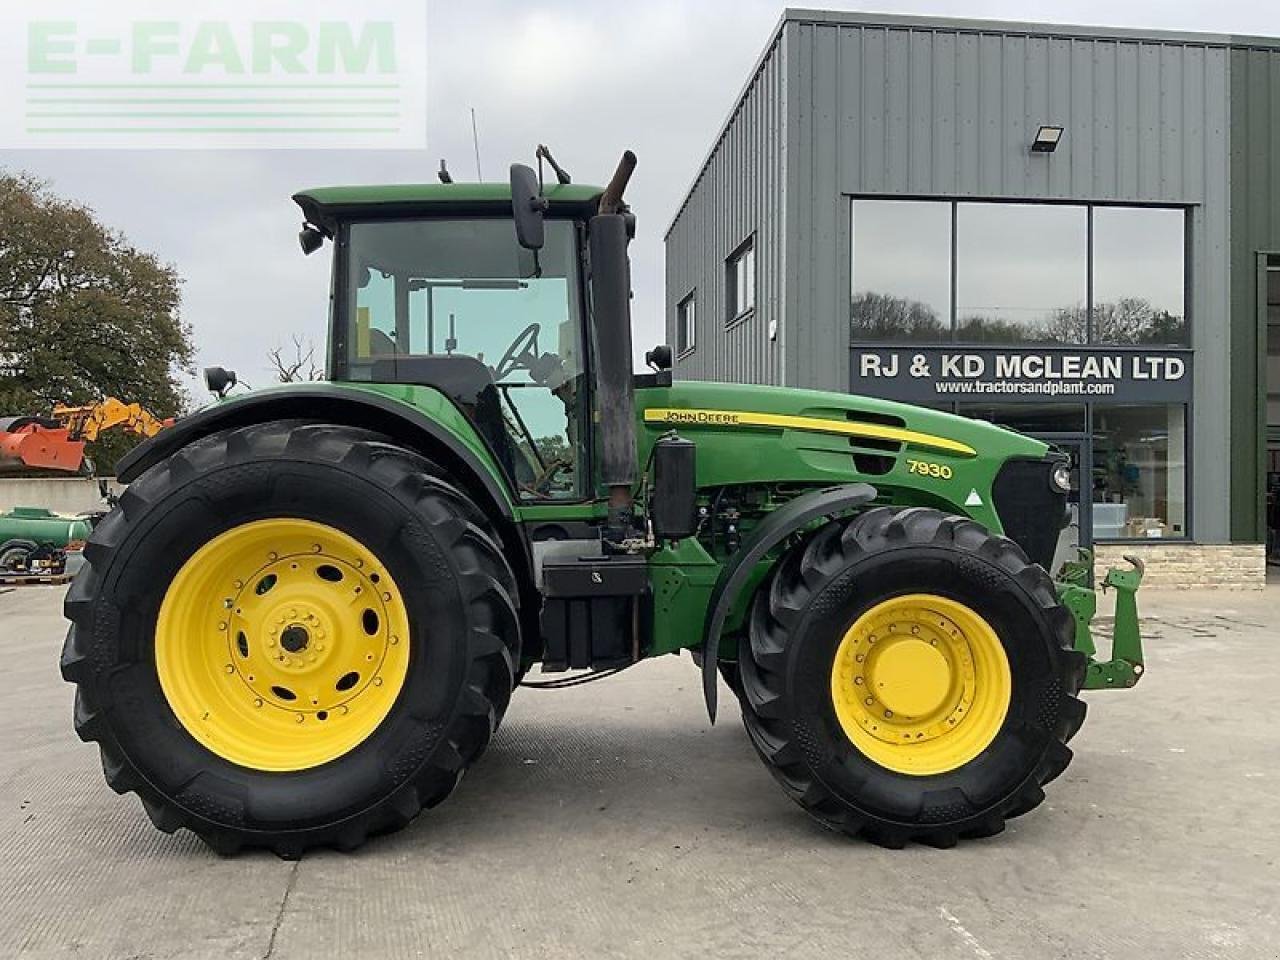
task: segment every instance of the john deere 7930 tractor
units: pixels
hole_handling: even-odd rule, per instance
[[[225,371],[209,377],[221,400],[143,443],[119,469],[128,491],[94,531],[65,607],[72,624],[60,666],[76,688],[75,726],[82,738],[97,742],[110,786],[137,793],[160,830],[191,829],[220,851],[260,845],[290,858],[317,844],[349,849],[443,801],[487,746],[529,670],[593,679],[664,654],[693,653],[713,720],[721,677],[737,697],[752,745],[785,792],[822,824],[890,846],[990,835],[1035,806],[1072,757],[1067,744],[1085,717],[1081,686],[1132,686],[1143,670],[1133,598],[1141,570],[1110,571],[1106,581],[1119,589],[1113,659],[1093,662],[1091,571],[1076,563],[1057,584],[1047,574],[1064,522],[1070,478],[1065,459],[1040,442],[986,423],[862,396],[722,383],[672,382],[669,349],[652,351],[654,373],[633,376],[628,245],[636,224],[622,197],[635,160],[628,152],[607,189],[541,181],[530,167],[513,165],[510,183],[320,188],[298,194],[308,253],[332,240],[334,260],[327,382],[237,393]]]

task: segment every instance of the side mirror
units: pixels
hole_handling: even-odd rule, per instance
[[[521,247],[531,250],[540,250],[544,243],[544,214],[548,206],[548,201],[542,197],[536,173],[530,167],[514,163],[510,169],[510,188],[517,241]]]

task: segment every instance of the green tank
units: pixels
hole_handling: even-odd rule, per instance
[[[63,548],[73,542],[87,539],[91,530],[90,520],[82,516],[56,513],[44,508],[20,506],[0,515],[0,545],[16,539]]]

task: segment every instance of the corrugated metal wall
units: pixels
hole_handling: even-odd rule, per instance
[[[1280,51],[1245,47],[1231,52],[1231,283],[1233,348],[1230,366],[1232,483],[1231,535],[1238,540],[1261,540],[1264,535],[1265,438],[1267,427],[1267,391],[1280,392],[1280,383],[1267,384],[1265,317],[1259,305],[1258,253],[1280,253]]]
[[[675,347],[675,307],[691,291],[696,293],[696,349],[677,360],[677,376],[682,378],[780,384],[784,335],[770,341],[769,321],[781,322],[782,284],[787,272],[783,244],[785,206],[782,145],[785,128],[784,58],[777,46],[770,46],[666,238],[666,308],[667,342]],[[726,329],[726,258],[754,233],[756,250],[757,304],[753,315]]]

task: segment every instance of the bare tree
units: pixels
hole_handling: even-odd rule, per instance
[[[323,380],[324,370],[317,364],[315,344],[294,334],[291,339],[293,349],[291,357],[286,357],[285,348],[279,347],[272,349],[268,355],[278,382],[286,383]]]

